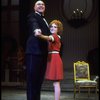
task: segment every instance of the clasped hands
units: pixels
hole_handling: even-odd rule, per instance
[[[54,39],[50,34],[49,36],[43,35],[41,29],[35,29],[34,32],[34,36],[38,37],[45,40],[52,41],[50,40],[54,41]]]
[[[42,33],[41,29],[37,29],[33,32],[35,33],[34,36],[38,36],[42,35]]]

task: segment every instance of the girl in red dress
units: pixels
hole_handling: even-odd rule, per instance
[[[58,20],[53,20],[50,24],[50,32],[53,34],[49,36],[46,36],[41,34],[41,30],[38,30],[37,34],[34,34],[40,38],[45,39],[43,40],[48,40],[49,45],[48,48],[48,59],[46,73],[46,79],[49,80],[53,81],[53,83],[55,94],[55,100],[60,100],[60,94],[61,90],[60,85],[60,80],[64,79],[63,78],[63,65],[62,60],[59,53],[60,52],[61,44],[60,40],[61,38],[60,36],[63,30],[63,26],[61,22]]]

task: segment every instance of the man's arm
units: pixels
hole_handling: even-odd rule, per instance
[[[47,36],[42,34],[41,30],[39,29],[38,28],[35,32],[35,36],[45,40],[51,41],[55,40],[54,39],[52,35]]]

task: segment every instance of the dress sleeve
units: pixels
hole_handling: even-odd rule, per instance
[[[53,41],[51,42],[58,41],[58,39],[62,38],[58,35],[54,34],[52,35],[51,35],[53,39]]]
[[[54,43],[54,39],[53,35],[50,35],[49,37],[52,43],[53,41]]]

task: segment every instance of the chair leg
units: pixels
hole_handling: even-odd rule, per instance
[[[74,98],[75,100],[76,92],[76,87],[74,85]]]
[[[88,88],[88,97],[90,97],[90,88]]]
[[[98,89],[96,85],[95,92],[96,98],[97,100],[97,89]]]
[[[80,86],[78,86],[78,94],[80,94]]]

